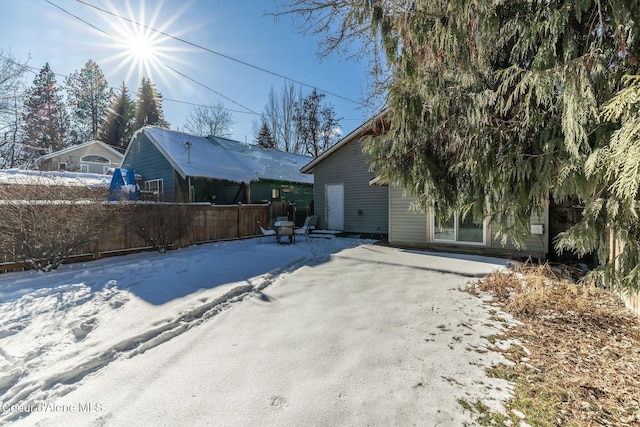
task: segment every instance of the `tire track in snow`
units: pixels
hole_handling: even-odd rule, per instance
[[[283,275],[294,271],[306,265],[312,265],[326,261],[330,255],[319,248],[313,247],[309,254],[303,256],[282,267],[248,280],[247,284],[236,286],[221,296],[210,301],[206,301],[172,319],[154,323],[152,327],[141,333],[122,340],[95,354],[91,355],[84,361],[51,376],[20,382],[26,376],[25,369],[15,369],[0,377],[0,395],[4,406],[18,405],[34,406],[57,397],[61,397],[74,390],[76,384],[88,375],[99,371],[118,359],[125,357],[130,358],[144,353],[174,338],[212,318],[222,311],[246,298],[258,295]],[[0,412],[0,421],[12,421],[27,416],[29,412]],[[112,291],[105,299],[109,299],[114,296]],[[78,331],[81,337],[85,331]],[[34,357],[41,353],[37,352]]]

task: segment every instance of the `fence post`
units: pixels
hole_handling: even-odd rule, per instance
[[[238,239],[241,239],[242,238],[242,234],[240,226],[241,226],[241,213],[240,215],[242,205],[240,202],[237,206],[237,234]]]

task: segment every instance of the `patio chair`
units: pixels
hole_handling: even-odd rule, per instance
[[[304,223],[303,226],[298,228],[294,229],[294,234],[297,235],[303,235],[308,238],[308,236],[311,232],[311,231],[315,229],[317,221],[317,216],[315,215],[311,215],[306,218]]]
[[[279,240],[277,234],[276,230],[270,229],[266,229],[262,227],[259,221],[256,221],[259,226],[261,232],[263,236],[275,236],[277,241]]]
[[[281,221],[279,225],[278,230],[276,237],[278,243],[282,243],[282,237],[287,235],[289,243],[295,243],[294,225],[294,221]]]

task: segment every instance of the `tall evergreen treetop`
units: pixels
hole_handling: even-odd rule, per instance
[[[94,61],[89,60],[82,69],[71,74],[64,80],[67,87],[67,101],[72,117],[72,125],[78,142],[86,141],[97,138],[100,126],[105,117],[107,107],[113,92],[109,90],[107,81],[100,67]]]
[[[266,148],[276,148],[277,145],[270,128],[266,121],[263,118],[262,124],[256,137],[258,144]]]
[[[156,86],[150,80],[143,77],[137,93],[137,98],[135,102],[135,116],[134,131],[146,125],[153,125],[166,128],[170,128],[170,124],[164,119],[164,114],[162,108],[162,95],[156,91]]]
[[[99,139],[104,142],[119,148],[126,148],[133,134],[134,110],[134,104],[129,95],[125,83],[123,82],[118,93],[113,99],[107,110],[106,117],[103,122],[100,130]]]
[[[55,76],[47,62],[34,79],[33,86],[27,89],[26,94],[23,114],[27,144],[33,147],[41,147],[43,151],[39,153],[33,152],[34,156],[62,149],[67,145],[65,138],[68,125],[68,118],[60,88],[57,84]]]

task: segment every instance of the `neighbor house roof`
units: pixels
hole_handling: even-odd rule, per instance
[[[382,128],[386,128],[387,124],[385,119],[388,111],[385,109],[365,122],[331,147],[326,151],[306,165],[302,167],[301,172],[307,174],[313,173],[313,169],[319,164],[328,158],[344,146],[356,139],[371,135],[376,135],[380,133]]]
[[[54,186],[74,186],[97,187],[108,187],[111,181],[111,176],[90,173],[86,173],[63,171],[44,171],[28,170],[8,169],[6,170],[0,170],[0,184],[12,184]]]
[[[101,141],[96,140],[92,140],[81,144],[71,146],[61,150],[44,155],[35,160],[36,165],[46,160],[66,154],[86,147],[92,145],[99,145],[108,151],[121,160],[123,159],[123,154],[112,146]]]
[[[310,161],[310,157],[298,155],[218,137],[203,137],[153,126],[147,126],[138,131],[144,133],[170,163],[182,178],[190,177],[200,177],[246,183],[263,179],[312,184],[314,178],[300,172],[300,168]],[[131,143],[125,156],[131,147]]]

